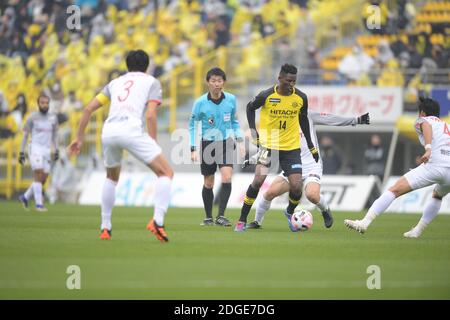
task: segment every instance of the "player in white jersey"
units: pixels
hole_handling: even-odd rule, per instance
[[[375,218],[387,209],[392,202],[397,198],[411,191],[426,187],[431,185],[436,184],[431,198],[427,203],[424,209],[422,217],[417,225],[403,235],[408,238],[416,238],[420,236],[427,225],[434,219],[438,212],[442,202],[442,198],[448,194],[450,190],[450,125],[439,118],[440,112],[440,107],[438,103],[429,98],[420,98],[419,107],[419,116],[415,124],[415,128],[419,138],[420,143],[424,146],[425,151],[421,158],[421,164],[404,175],[374,202],[362,220],[343,220],[346,226],[359,232],[364,233]]]
[[[149,63],[149,56],[142,50],[129,51],[126,60],[128,73],[113,80],[90,102],[84,110],[79,126],[77,137],[69,146],[70,153],[79,154],[84,137],[84,132],[92,113],[103,105],[110,103],[109,115],[104,124],[102,134],[102,142],[104,163],[107,171],[107,176],[103,187],[102,196],[101,215],[102,219],[100,239],[110,239],[112,230],[111,217],[115,199],[115,189],[119,179],[123,149],[127,151],[151,169],[158,177],[155,185],[154,214],[147,227],[161,242],[167,242],[168,238],[164,228],[164,219],[170,200],[170,194],[173,171],[163,154],[160,146],[156,143],[157,121],[157,107],[161,104],[162,94],[160,82],[146,73]],[[144,132],[146,123],[148,133]]]
[[[58,122],[55,114],[48,114],[50,98],[42,93],[37,100],[39,111],[31,114],[28,119],[24,127],[24,133],[20,149],[19,158],[19,162],[22,166],[25,162],[25,154],[24,152],[28,137],[31,134],[30,142],[28,146],[28,155],[33,173],[33,182],[24,194],[20,195],[19,198],[25,209],[28,210],[28,203],[33,194],[37,211],[47,211],[43,203],[42,189],[50,172],[52,156],[51,155],[52,147],[54,152],[53,159],[55,162],[59,157],[57,139]]]
[[[320,188],[323,166],[321,158],[316,162],[307,148],[302,148],[301,152],[302,170],[302,178],[306,196],[308,200],[317,206],[320,210],[324,219],[325,227],[329,228],[333,225],[333,220],[330,209],[326,201],[320,192]],[[320,149],[315,129],[315,125],[341,126],[345,126],[361,124],[369,124],[370,120],[369,113],[356,117],[345,117],[323,113],[311,112],[307,114],[311,130],[311,138],[315,146]],[[283,172],[277,176],[263,195],[262,199],[258,203],[256,210],[255,220],[246,227],[249,229],[257,229],[261,228],[262,223],[265,213],[269,210],[273,199],[289,191],[289,184],[287,179]],[[306,141],[303,135],[301,135],[301,145],[306,145]],[[252,156],[250,163],[255,161]]]

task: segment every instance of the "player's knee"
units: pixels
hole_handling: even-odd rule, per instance
[[[295,182],[297,183],[293,183],[290,187],[290,190],[292,193],[297,194],[297,195],[302,193],[302,185],[303,184]]]
[[[307,190],[306,195],[307,199],[311,202],[315,204],[318,204],[320,200],[320,194],[316,192],[308,192]]]

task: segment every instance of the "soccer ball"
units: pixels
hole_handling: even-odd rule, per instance
[[[313,223],[313,218],[312,214],[308,211],[304,209],[298,209],[292,214],[291,218],[291,222],[292,224],[297,230],[302,231],[306,231],[310,229],[312,227]]]

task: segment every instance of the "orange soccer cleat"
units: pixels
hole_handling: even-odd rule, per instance
[[[153,219],[148,223],[147,228],[147,230],[151,231],[157,238],[159,241],[164,242],[168,242],[169,240],[163,226],[158,226],[154,220]]]
[[[100,235],[100,239],[103,240],[111,240],[111,233],[113,233],[109,230],[105,228],[106,229],[103,229]]]

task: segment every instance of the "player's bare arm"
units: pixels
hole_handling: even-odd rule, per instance
[[[85,130],[89,122],[91,116],[93,112],[94,112],[102,106],[102,103],[97,99],[99,98],[95,98],[90,101],[84,110],[82,116],[80,120],[79,127],[77,132],[77,136],[75,140],[71,142],[68,148],[71,155],[78,155],[81,149],[83,143]]]
[[[148,132],[151,137],[155,140],[156,140],[157,134],[157,108],[159,104],[157,101],[150,101],[147,103],[146,110],[147,108],[146,115],[146,123]]]
[[[424,137],[425,147],[425,153],[422,155],[420,159],[421,163],[427,163],[429,160],[431,156],[431,152],[432,132],[433,134],[431,125],[427,122],[423,122],[420,126],[422,132]]]

